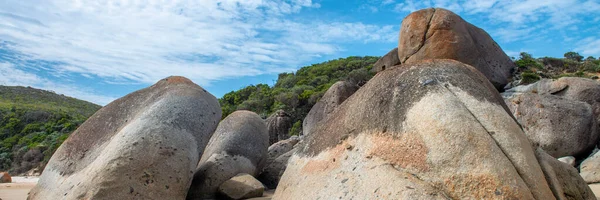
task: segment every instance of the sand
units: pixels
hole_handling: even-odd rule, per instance
[[[39,178],[37,177],[27,177],[14,176],[12,179],[12,183],[0,183],[0,199],[5,200],[25,200],[29,191],[34,187],[37,182]]]
[[[25,200],[29,191],[34,187],[37,182],[38,177],[12,177],[14,183],[4,183],[0,184],[0,200]],[[600,199],[600,183],[595,184],[591,184],[589,185],[592,190],[596,195],[597,199]],[[258,200],[266,200],[271,199],[274,191],[272,190],[266,190],[264,197],[256,198],[252,198]]]

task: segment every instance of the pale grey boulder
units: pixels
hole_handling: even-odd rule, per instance
[[[30,191],[28,199],[34,200],[43,199],[184,199],[193,176],[198,161],[221,116],[221,110],[216,98],[194,83],[183,77],[168,77],[149,87],[135,92],[114,101],[99,110],[78,128],[56,151],[45,168],[36,186]]]
[[[588,184],[595,183],[599,183],[600,181],[600,153],[596,152],[587,158],[579,165],[581,178],[582,177]]]
[[[263,120],[255,113],[248,111],[235,111],[220,122],[215,132],[211,138],[199,163],[186,199],[201,199],[214,198],[220,185],[236,175],[241,173],[245,173],[254,176],[258,175],[267,157],[267,150],[269,142],[269,137],[267,132],[267,128]]]
[[[241,199],[245,199],[257,197],[262,197],[265,189],[261,182],[257,180],[252,176],[248,174],[243,173],[235,176],[221,184],[218,189],[219,193],[228,199],[232,199],[236,200]]]
[[[453,60],[427,60],[411,64],[407,64],[380,72],[335,110],[328,119],[300,143],[298,152],[292,155],[275,193],[274,199],[293,199],[300,197],[307,199],[516,199],[555,199],[535,155],[534,150],[525,135],[494,87],[485,76],[472,67]]]
[[[535,93],[524,93],[505,100],[511,110],[513,115],[520,123],[529,139],[536,145],[538,145],[548,153],[556,158],[567,156],[576,156],[584,154],[588,152],[594,148],[598,140],[599,135],[592,107],[587,103],[579,101],[566,99],[562,97],[554,95],[542,95]]]
[[[338,81],[329,88],[323,96],[311,109],[303,121],[303,135],[309,135],[318,124],[320,122],[327,118],[334,110],[356,91],[359,87],[346,81]]]
[[[543,151],[539,147],[536,151],[536,156],[541,166],[547,181],[556,199],[591,200],[595,200],[596,198],[594,194],[582,177],[579,174],[577,170],[573,167],[556,159]]]
[[[288,139],[280,141],[270,146],[268,150],[268,157],[265,166],[260,174],[257,178],[266,186],[272,189],[276,188],[281,177],[286,168],[289,157],[296,151],[294,148],[300,140],[300,137],[296,136],[293,136]]]
[[[273,144],[279,141],[284,140],[290,137],[289,135],[289,131],[292,126],[292,120],[288,113],[283,110],[278,110],[272,114],[265,121],[268,129],[269,141],[269,145]]]

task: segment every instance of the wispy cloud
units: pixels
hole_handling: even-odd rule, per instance
[[[598,37],[589,37],[584,39],[577,42],[577,46],[574,50],[581,53],[585,55],[593,55],[599,57],[600,57],[600,38]]]
[[[5,52],[23,55],[20,61],[35,60],[51,61],[58,64],[46,66],[48,71],[79,74],[83,76],[98,76],[108,83],[152,83],[169,75],[185,75],[201,85],[207,85],[217,80],[237,77],[289,71],[316,56],[335,54],[343,49],[339,45],[349,42],[389,42],[397,30],[391,26],[370,25],[357,22],[305,21],[292,20],[286,17],[297,13],[304,9],[315,9],[321,6],[309,0],[233,0],[211,1],[180,0],[168,1],[111,1],[107,0],[91,1],[44,0],[32,1],[9,0],[0,2],[0,41],[9,41],[12,45],[3,46]]]

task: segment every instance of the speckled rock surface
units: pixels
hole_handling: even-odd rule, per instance
[[[357,199],[555,199],[535,156],[533,148],[493,85],[475,68],[453,60],[427,60],[416,63],[408,64],[380,72],[348,99],[312,134],[308,135],[299,145],[299,151],[292,156],[275,193],[274,199],[293,199],[299,196],[308,199],[328,198]]]
[[[565,163],[559,161],[545,152],[539,147],[536,151],[536,156],[545,175],[547,181],[552,191],[557,199],[590,200],[595,200],[596,198],[593,192],[583,179],[578,173],[577,169]]]
[[[574,156],[585,154],[593,149],[596,145],[599,135],[595,118],[592,107],[587,103],[579,101],[566,99],[560,96],[552,95],[542,95],[535,93],[524,93],[505,100],[515,118],[519,121],[528,137],[536,146],[540,146],[545,151],[556,158],[573,155]]]

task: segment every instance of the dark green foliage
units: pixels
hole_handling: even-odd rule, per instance
[[[540,78],[536,73],[527,72],[525,72],[521,74],[522,80],[521,79],[521,84],[528,84],[533,83],[541,79]]]
[[[519,59],[515,61],[515,63],[519,69],[519,71],[526,71],[539,70],[543,69],[543,65],[531,56],[532,55],[525,52],[521,52],[520,57]]]
[[[300,134],[302,131],[302,120],[298,120],[300,121],[296,121],[293,125],[289,132],[289,135],[300,135]]]
[[[575,52],[568,52],[564,54],[564,57],[567,59],[575,61],[580,62],[583,60],[583,55],[582,57],[579,53]]]
[[[350,57],[333,60],[322,63],[304,67],[300,69],[295,73],[283,73],[279,74],[278,79],[273,87],[263,84],[248,86],[237,91],[233,91],[224,95],[219,101],[223,111],[223,118],[236,110],[248,110],[253,111],[265,118],[278,109],[283,109],[290,114],[294,123],[289,134],[300,134],[302,126],[302,121],[312,107],[323,95],[329,87],[339,80],[346,80],[358,85],[362,85],[374,75],[370,73],[371,66],[377,61],[378,57],[366,56],[368,57]]]
[[[39,167],[43,167],[50,158],[54,152],[67,137],[73,131],[90,116],[101,107],[91,103],[65,96],[56,94],[52,92],[25,87],[16,87],[0,86],[0,171],[9,171],[16,174],[23,173],[33,168]]]

